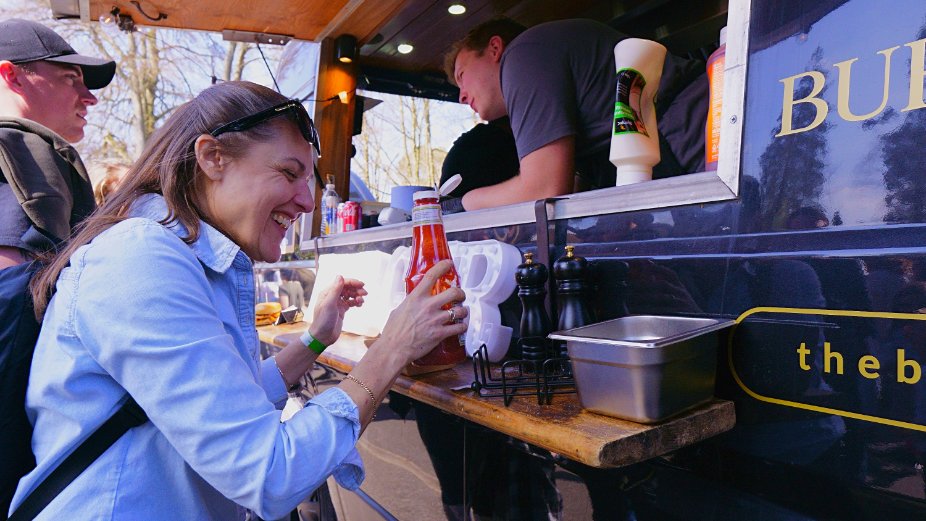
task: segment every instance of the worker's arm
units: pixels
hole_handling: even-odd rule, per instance
[[[575,136],[566,136],[550,143],[528,154],[521,159],[519,175],[498,184],[473,190],[464,195],[462,203],[466,210],[482,209],[535,200],[571,193],[574,185],[575,155]]]

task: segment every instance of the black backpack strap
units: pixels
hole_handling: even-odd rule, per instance
[[[112,416],[82,443],[43,481],[31,492],[10,517],[8,521],[25,521],[34,519],[59,493],[128,430],[144,423],[148,420],[147,415],[130,396],[126,403]]]

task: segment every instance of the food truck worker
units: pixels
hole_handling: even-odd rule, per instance
[[[508,19],[498,18],[477,26],[453,46],[446,59],[447,73],[460,88],[460,102],[468,104],[486,121],[509,115],[520,160],[520,174],[499,184],[470,191],[463,197],[463,206],[468,210],[492,207],[615,185],[615,169],[608,159],[617,81],[613,50],[624,35],[599,22],[578,19],[549,22],[527,29]],[[662,161],[654,169],[654,178],[701,171],[704,166],[704,124],[707,112],[708,86],[703,63],[667,55],[657,101]]]

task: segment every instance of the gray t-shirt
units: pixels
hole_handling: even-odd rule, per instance
[[[614,185],[615,169],[608,159],[613,118],[617,76],[613,54],[614,46],[626,36],[603,24],[592,20],[574,19],[544,23],[530,28],[510,42],[502,56],[500,73],[502,91],[515,137],[519,159],[562,137],[574,135],[576,144],[576,168],[586,185],[600,188]],[[704,127],[707,110],[707,83],[702,64],[667,55],[659,92],[668,94],[672,98],[661,98],[657,108],[659,133],[670,149],[663,151],[663,161],[653,170],[656,178],[701,171],[704,165]]]

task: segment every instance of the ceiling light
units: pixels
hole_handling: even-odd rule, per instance
[[[411,53],[414,49],[414,47],[410,44],[406,43],[402,43],[397,46],[397,51],[402,54],[407,54]]]
[[[349,34],[343,34],[335,40],[335,55],[338,60],[343,63],[351,63],[356,58],[357,50],[357,38]]]
[[[457,3],[452,3],[448,8],[448,12],[453,15],[460,15],[466,13],[466,8],[463,4]]]

